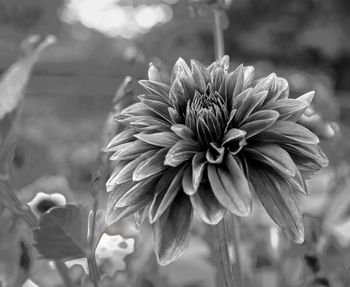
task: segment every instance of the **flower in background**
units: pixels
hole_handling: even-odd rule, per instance
[[[28,204],[36,216],[39,217],[44,213],[50,209],[56,206],[62,206],[66,204],[66,199],[64,195],[59,193],[54,193],[50,194],[41,192],[38,192],[34,197]]]
[[[134,251],[134,244],[135,240],[132,238],[125,238],[119,235],[109,235],[104,233],[99,241],[95,251],[96,259],[97,264],[101,273],[105,276],[113,277],[114,274],[119,271],[125,270],[126,265],[124,261],[125,257],[133,253]],[[82,267],[85,273],[88,273],[88,264],[86,258],[77,259],[66,261],[67,266],[70,268],[77,265]]]
[[[189,243],[193,211],[206,223],[214,225],[222,220],[226,211],[238,216],[246,216],[251,212],[252,192],[256,194],[269,215],[285,232],[290,239],[301,244],[304,239],[304,229],[301,213],[295,201],[295,192],[308,193],[305,181],[320,172],[327,164],[327,158],[318,146],[319,138],[307,128],[299,120],[311,103],[315,92],[309,92],[295,99],[289,99],[288,81],[273,74],[261,79],[254,80],[254,68],[241,65],[233,71],[229,71],[229,58],[226,56],[207,67],[196,61],[191,60],[191,68],[180,58],[173,67],[170,86],[164,83],[153,65],[149,72],[149,80],[139,82],[148,91],[139,97],[139,101],[123,110],[117,117],[118,121],[129,125],[128,129],[114,137],[106,149],[112,153],[111,160],[115,161],[114,170],[107,183],[107,189],[111,192],[108,202],[106,220],[109,225],[136,212],[140,221],[148,215],[154,231],[155,251],[160,264],[165,265],[176,259],[186,250]]]

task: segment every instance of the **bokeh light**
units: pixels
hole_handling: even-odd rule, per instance
[[[89,28],[94,29],[108,36],[113,37],[120,36],[124,38],[132,38],[138,35],[138,34],[147,32],[155,26],[167,22],[172,18],[173,14],[172,8],[167,4],[141,5],[135,7],[133,6],[127,6],[119,4],[120,0],[67,0],[61,14],[62,21],[72,24],[79,23]]]

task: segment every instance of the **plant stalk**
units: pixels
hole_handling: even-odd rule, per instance
[[[96,261],[95,254],[93,251],[87,259],[88,263],[89,273],[90,278],[94,285],[94,287],[98,287],[99,285],[100,276],[97,263]]]
[[[216,229],[219,248],[220,256],[220,263],[223,275],[224,282],[224,286],[227,287],[235,287],[231,266],[231,262],[229,254],[228,238],[225,223],[223,218],[221,222],[216,225]]]
[[[227,215],[216,225],[216,229],[221,259],[220,262],[222,269],[225,287],[243,287],[242,279],[243,279],[239,252],[240,246],[240,229],[238,219],[235,215]],[[221,19],[221,11],[219,7],[213,7],[213,34],[215,50],[215,57],[217,60],[223,57],[225,52],[224,49],[224,40],[223,29]],[[233,267],[233,263],[230,258],[229,245],[232,239],[235,256],[235,264]],[[230,228],[226,228],[228,224]]]
[[[233,269],[233,263],[230,257],[230,243],[231,235],[227,226],[227,221],[231,222],[227,217],[223,219],[222,218],[221,222],[216,225],[216,230],[217,236],[220,255],[220,263],[223,275],[224,285],[226,287],[242,287],[241,283],[240,274],[238,271]],[[237,252],[239,248],[234,235],[233,237],[234,247],[234,251]],[[236,259],[236,264],[240,261]],[[237,259],[239,257],[235,254]]]
[[[234,250],[235,258],[235,263],[234,274],[238,283],[237,285],[240,286],[244,286],[243,277],[242,267],[240,253],[240,228],[239,219],[236,215],[230,214],[232,221],[231,225],[232,229],[232,238]]]
[[[214,6],[213,11],[213,19],[214,17],[213,26],[214,45],[215,47],[215,58],[218,59],[222,58],[224,55],[224,38],[222,25],[221,18],[221,13],[219,8]]]

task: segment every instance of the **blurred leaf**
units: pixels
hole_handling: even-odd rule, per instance
[[[3,76],[0,82],[0,119],[1,123],[0,125],[1,145],[2,145],[8,132],[12,126],[14,115],[21,100],[24,96],[26,88],[32,68],[39,58],[42,51],[49,45],[55,41],[54,36],[49,36],[42,41],[38,35],[32,35],[25,40],[22,45],[23,54],[17,62],[13,64]],[[10,116],[10,119],[5,118]]]
[[[18,108],[21,101],[24,96],[26,88],[32,68],[37,61],[42,51],[50,44],[54,42],[53,36],[48,36],[42,41],[38,35],[32,35],[25,40],[22,45],[23,54],[17,62],[13,64],[3,76],[0,82],[0,181],[8,183],[0,188],[0,196],[8,202],[16,203],[12,197],[8,182],[10,178],[9,171],[9,161],[13,155],[14,147],[11,135],[18,112]]]
[[[17,286],[21,286],[26,279],[28,278],[30,270],[32,266],[32,259],[30,247],[27,243],[29,241],[27,238],[28,230],[23,226],[21,222],[17,221],[10,210],[6,208],[0,203],[0,227],[1,225],[0,234],[0,282],[2,281],[4,287]]]
[[[87,239],[88,223],[88,212],[81,206],[70,204],[63,207],[56,207],[50,210],[42,216],[39,222],[39,226],[34,231],[34,238],[36,242],[35,246],[44,258],[57,260],[58,259],[66,260],[86,257],[88,245]]]

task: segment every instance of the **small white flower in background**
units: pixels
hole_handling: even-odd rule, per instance
[[[96,259],[97,263],[100,267],[102,273],[107,275],[112,276],[116,271],[125,269],[125,265],[124,258],[129,254],[133,253],[134,249],[135,240],[132,238],[123,238],[122,236],[118,235],[111,236],[104,233],[96,249]]]
[[[62,206],[66,204],[67,202],[65,197],[63,194],[57,193],[49,194],[41,192],[38,192],[34,197],[28,204],[32,210],[34,214],[38,217],[40,217],[40,216],[51,208],[57,206]]]
[[[96,260],[100,270],[103,275],[112,276],[118,271],[124,270],[126,266],[124,260],[126,256],[134,252],[135,239],[131,238],[124,238],[119,235],[113,235],[103,234],[96,249]],[[75,265],[81,265],[87,274],[88,272],[88,267],[86,258],[77,259],[68,261],[66,263],[69,268]]]

